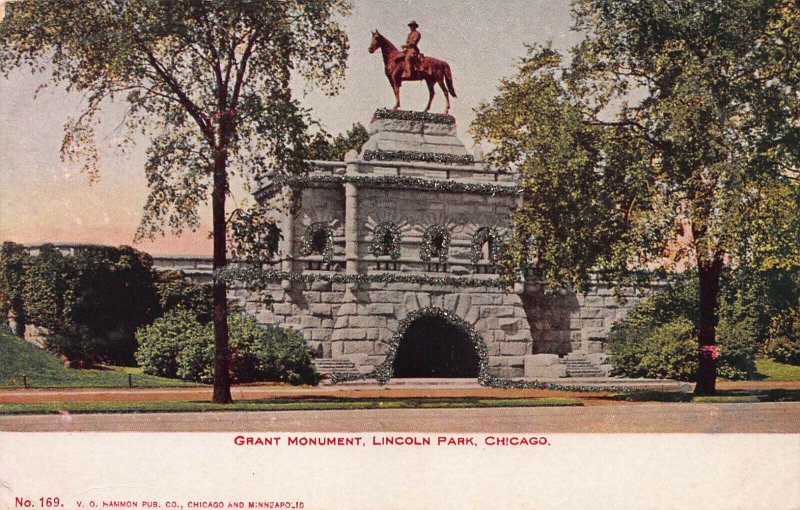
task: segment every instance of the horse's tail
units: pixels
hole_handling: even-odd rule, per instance
[[[454,88],[452,75],[451,70],[449,64],[445,64],[444,75],[445,73],[445,79],[446,85],[450,94],[455,98],[457,98],[456,92]]]

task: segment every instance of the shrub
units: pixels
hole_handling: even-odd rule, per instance
[[[259,381],[287,382],[293,384],[316,384],[320,379],[313,366],[308,348],[302,336],[294,331],[286,331],[277,326],[261,326],[253,318],[242,313],[230,313],[229,318],[229,344],[231,359],[231,379],[238,384]],[[185,310],[173,310],[147,327],[141,329],[136,333],[140,345],[137,358],[145,373],[205,383],[213,383],[214,359],[214,337],[212,324],[199,322],[192,312]]]
[[[192,313],[184,310],[175,310],[156,320],[152,325],[141,328],[135,333],[139,346],[136,356],[137,362],[146,374],[172,378],[179,377],[178,372],[179,358],[185,347],[197,341],[208,343],[209,329],[198,322]],[[213,346],[213,335],[210,340]]]
[[[612,334],[609,350],[609,360],[614,366],[613,374],[629,377],[668,378],[683,380],[694,380],[697,364],[697,346],[694,335],[694,328],[691,322],[685,319],[678,319],[653,328],[618,328]]]
[[[765,350],[766,355],[774,361],[796,365],[800,365],[800,302],[794,308],[775,318],[772,323],[769,330],[769,338]]]
[[[171,311],[180,309],[192,312],[201,323],[211,322],[213,318],[213,305],[212,290],[210,285],[196,283],[184,279],[178,271],[162,271],[157,273],[155,283],[161,313],[165,314]]]
[[[755,360],[757,351],[757,343],[754,339],[757,337],[758,325],[755,319],[751,318],[734,323],[724,317],[717,326],[716,335],[718,348],[717,371],[718,376],[731,380],[739,380],[750,379],[756,372]]]

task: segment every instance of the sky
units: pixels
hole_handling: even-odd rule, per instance
[[[51,86],[33,96],[46,77],[21,70],[0,81],[0,241],[10,240],[26,244],[65,243],[132,244],[147,194],[144,167],[145,140],[125,155],[116,150],[123,105],[110,105],[104,112],[98,138],[100,153],[100,179],[92,184],[76,165],[60,161],[59,153],[65,120],[81,112],[82,97]],[[340,22],[349,36],[350,50],[343,90],[332,98],[300,82],[294,93],[329,133],[341,133],[357,122],[367,125],[375,109],[393,106],[394,96],[384,75],[380,53],[368,54],[371,31],[376,29],[399,46],[405,41],[408,21],[417,20],[422,37],[419,47],[423,53],[450,62],[458,98],[451,101],[451,113],[456,119],[460,138],[469,149],[474,145],[466,130],[474,117],[473,108],[495,96],[500,79],[513,74],[517,60],[525,53],[525,45],[550,41],[558,49],[566,49],[578,43],[581,35],[570,30],[572,24],[568,0],[411,0],[399,1],[353,0],[354,11]],[[210,203],[203,207],[204,224],[196,231],[173,237],[168,230],[163,238],[133,246],[157,255],[211,255]],[[404,84],[401,90],[402,109],[422,110],[427,100],[427,90],[422,82]],[[444,98],[439,90],[431,110],[438,113],[444,110]],[[238,203],[248,198],[244,191],[234,191],[234,198]]]

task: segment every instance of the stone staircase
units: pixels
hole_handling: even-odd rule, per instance
[[[559,363],[566,366],[567,373],[567,377],[606,377],[605,371],[600,368],[589,360],[584,353],[576,352],[572,352],[559,359]]]
[[[358,374],[359,372],[354,363],[345,359],[315,358],[313,363],[318,373],[322,375],[328,375],[333,373],[350,374]]]

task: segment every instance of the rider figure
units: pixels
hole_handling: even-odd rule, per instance
[[[407,38],[406,44],[402,46],[404,51],[405,69],[402,77],[406,79],[410,78],[412,73],[413,63],[419,54],[418,44],[421,38],[421,34],[416,30],[419,25],[413,20],[407,25],[412,29]]]

